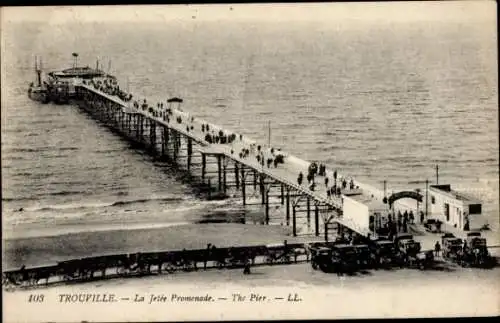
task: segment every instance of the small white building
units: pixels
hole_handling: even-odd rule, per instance
[[[355,227],[360,231],[365,232],[369,231],[373,233],[379,228],[385,225],[388,220],[388,206],[381,201],[375,197],[362,192],[361,190],[356,190],[349,193],[345,192],[343,195],[343,214],[342,219],[345,223]]]
[[[473,223],[476,226],[481,226],[482,219],[482,206],[481,201],[475,198],[456,191],[452,190],[450,185],[431,185],[429,189],[430,201],[430,213],[429,217],[435,218],[440,220],[447,224],[457,228],[457,229],[464,230],[465,224],[469,221],[469,229]]]

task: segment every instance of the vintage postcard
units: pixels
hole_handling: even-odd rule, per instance
[[[498,80],[496,3],[492,1],[424,2],[55,7],[1,7],[1,88],[2,272],[3,318],[5,322],[162,321],[450,317],[499,316],[499,237]]]

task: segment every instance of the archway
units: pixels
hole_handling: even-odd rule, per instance
[[[423,195],[418,192],[414,191],[402,191],[393,194],[387,198],[384,198],[384,203],[389,204],[389,208],[393,209],[392,208],[394,202],[400,199],[405,198],[411,198],[417,200],[418,202],[422,202],[423,200]]]

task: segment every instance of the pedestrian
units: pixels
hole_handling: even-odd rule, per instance
[[[325,177],[324,183],[325,181],[325,187],[328,187],[329,180],[328,177]]]
[[[439,256],[441,249],[441,244],[440,246],[439,241],[437,241],[435,245],[434,252],[435,250],[435,256],[438,257],[439,257]]]
[[[424,212],[422,211],[420,211],[420,219],[421,225],[424,221]]]

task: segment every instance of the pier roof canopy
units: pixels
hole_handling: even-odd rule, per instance
[[[88,67],[76,67],[70,68],[60,71],[55,71],[48,74],[52,76],[61,78],[72,77],[88,78],[101,77],[107,75],[102,71],[97,69],[93,69],[87,66]]]

